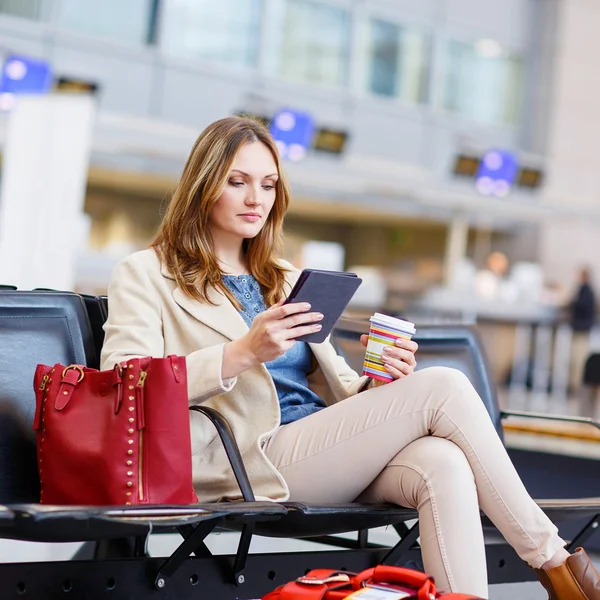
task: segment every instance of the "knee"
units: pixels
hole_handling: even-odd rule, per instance
[[[455,368],[438,366],[426,368],[415,374],[427,378],[427,385],[431,392],[440,397],[451,397],[460,403],[464,403],[469,407],[475,402],[480,406],[482,403],[481,399],[467,376],[461,371]]]
[[[431,379],[433,384],[443,389],[465,389],[472,390],[473,386],[468,378],[463,372],[456,368],[440,366],[434,366],[422,370],[421,373],[426,373]]]
[[[397,460],[397,465],[401,464],[410,468],[423,479],[429,489],[439,493],[450,493],[454,490],[464,490],[475,485],[473,471],[463,451],[454,443],[446,439],[433,436],[427,436],[413,442],[393,459],[391,465]]]

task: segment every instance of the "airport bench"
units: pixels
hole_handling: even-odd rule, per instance
[[[39,563],[6,563],[0,565],[0,589],[13,590],[15,597],[42,599],[59,597],[104,598],[211,599],[256,598],[310,568],[323,567],[356,571],[381,563],[400,564],[419,560],[417,511],[396,506],[349,504],[318,506],[298,502],[276,503],[255,501],[237,446],[223,417],[211,409],[203,409],[224,439],[244,497],[244,502],[203,504],[189,506],[59,507],[40,505],[34,437],[31,427],[35,404],[32,381],[36,363],[98,365],[98,315],[107,315],[106,298],[83,297],[67,292],[0,290],[0,525],[0,538],[45,542],[86,542],[71,561]],[[454,366],[465,372],[479,392],[500,435],[502,417],[479,338],[471,327],[419,327],[419,367],[438,365]],[[585,517],[588,521],[571,544],[580,544],[596,530],[600,517],[600,498],[571,501],[540,500],[540,505],[555,522]],[[495,539],[486,547],[490,583],[531,580],[534,576],[507,544]],[[324,551],[249,554],[250,542],[255,534],[276,538],[299,538],[323,544]],[[334,333],[332,341],[353,367],[361,366],[363,349],[357,340],[367,324],[341,319]],[[214,557],[206,544],[207,536],[218,530],[241,531],[236,554]],[[179,533],[182,542],[169,557],[148,557],[147,544],[149,533]],[[390,525],[398,532],[399,542],[392,548],[369,540],[369,529]],[[351,531],[352,537],[338,537]]]

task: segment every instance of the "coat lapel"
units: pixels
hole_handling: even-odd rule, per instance
[[[177,304],[198,320],[231,340],[237,339],[248,333],[248,327],[236,308],[231,303],[226,297],[213,288],[209,288],[208,297],[214,304],[200,302],[189,297],[183,293],[181,289],[177,287],[173,292],[173,297]]]
[[[237,339],[248,333],[248,328],[244,320],[238,311],[226,297],[213,287],[208,287],[208,297],[212,304],[197,301],[187,296],[179,287],[174,287],[173,298],[177,304],[198,320],[231,340]],[[287,276],[287,285],[286,292],[290,291],[298,276],[299,272],[289,272]],[[163,264],[161,266],[161,275],[174,281],[174,278]]]
[[[173,298],[178,305],[199,321],[231,340],[237,339],[248,333],[248,327],[238,311],[227,298],[216,289],[209,287],[208,292],[208,297],[211,303],[200,302],[187,296],[178,286],[173,291]],[[174,278],[166,268],[161,265],[161,274],[165,277],[174,280]]]

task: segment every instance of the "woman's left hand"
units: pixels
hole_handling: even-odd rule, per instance
[[[417,364],[415,354],[418,348],[418,344],[414,341],[406,339],[398,338],[394,346],[387,346],[382,357],[386,370],[396,379],[400,379],[409,375],[414,371]],[[361,343],[366,347],[368,343],[368,335],[361,335]]]

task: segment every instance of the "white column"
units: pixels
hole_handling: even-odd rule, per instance
[[[590,266],[594,274],[594,286],[598,290],[600,282],[600,255],[598,248],[600,225],[597,220],[586,217],[585,211],[597,211],[600,194],[600,171],[597,160],[600,125],[598,110],[600,103],[600,81],[597,58],[600,52],[600,3],[596,0],[562,0],[557,3],[558,9],[556,29],[553,33],[554,46],[552,60],[553,70],[547,92],[550,109],[550,122],[546,123],[547,139],[547,169],[544,196],[553,202],[562,204],[572,211],[581,210],[583,214],[579,218],[547,220],[542,226],[540,240],[540,260],[549,279],[570,286],[574,285],[576,270],[583,265]]]
[[[456,267],[460,260],[464,259],[467,254],[467,250],[469,226],[468,220],[462,215],[457,215],[451,222],[447,233],[444,263],[444,279],[447,287],[451,287],[453,282]]]
[[[95,105],[91,96],[58,95],[21,97],[9,119],[4,149],[0,190],[0,283],[17,285],[21,289],[44,287],[66,290],[73,289],[75,282],[75,265],[77,254],[82,251],[87,231],[83,210],[91,144]]]

